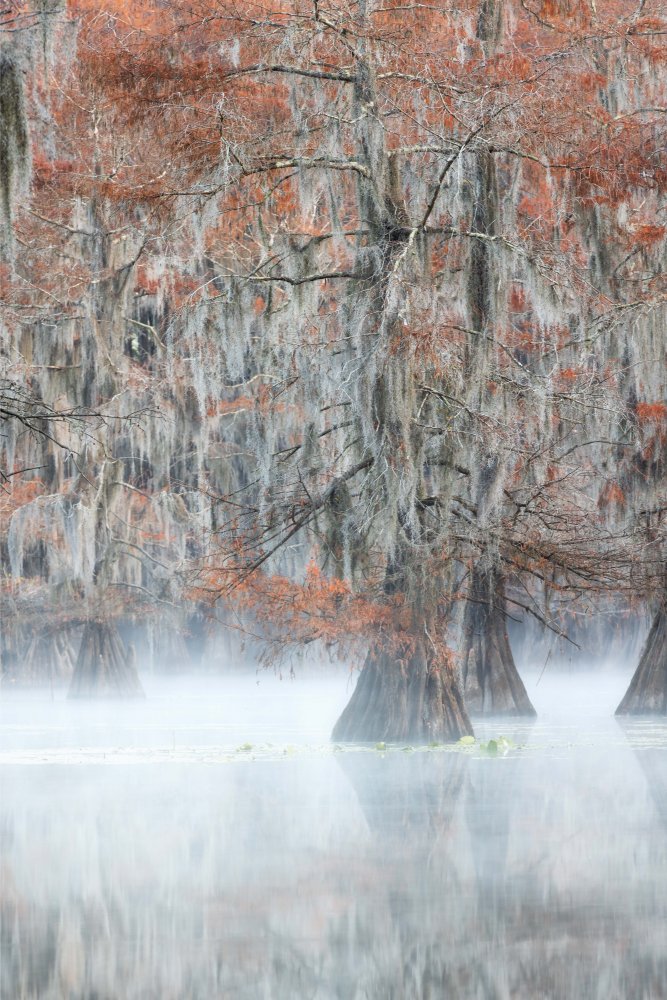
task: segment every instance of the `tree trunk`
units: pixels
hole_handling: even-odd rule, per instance
[[[374,650],[369,652],[350,701],[335,726],[332,735],[333,740],[344,742],[409,741],[413,742],[452,741],[473,733],[455,673],[448,664],[436,662],[436,654],[430,642],[420,639],[405,658]]]
[[[655,617],[638,665],[627,691],[616,711],[617,715],[667,714],[667,606],[663,604]]]
[[[68,698],[92,698],[115,697],[124,698],[143,697],[144,693],[137,673],[134,650],[132,646],[126,651],[115,625],[105,622],[91,621],[85,627],[71,685],[68,694]]]
[[[27,682],[54,681],[66,680],[72,677],[76,660],[75,653],[68,634],[64,631],[40,633],[35,636],[30,644],[25,658],[24,673],[24,678]]]
[[[152,638],[152,652],[153,670],[160,673],[182,673],[192,669],[192,660],[183,635],[177,628],[163,623],[156,623]]]
[[[506,628],[504,590],[502,578],[495,569],[480,570],[476,566],[472,573],[472,584],[464,616],[462,658],[462,675],[466,706],[472,714],[536,715],[515,665]]]

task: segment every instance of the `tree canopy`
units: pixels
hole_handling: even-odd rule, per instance
[[[364,671],[337,731],[342,738],[439,738],[468,732],[467,710],[531,711],[507,641],[505,615],[531,616],[561,634],[571,609],[588,610],[604,595],[629,603],[654,597],[664,579],[665,317],[665,18],[660,3],[568,0],[473,0],[458,4],[280,2],[68,3],[10,5],[0,17],[0,199],[2,210],[2,402],[6,591],[55,604],[55,593],[108,613],[110,593],[138,596],[155,611],[177,615],[185,600],[239,616],[278,653],[316,641],[365,657]]]

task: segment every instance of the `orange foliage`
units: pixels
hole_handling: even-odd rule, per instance
[[[509,302],[509,306],[512,312],[518,313],[522,313],[526,310],[528,303],[526,293],[522,285],[513,284],[510,291]]]
[[[212,401],[207,408],[207,415],[210,417],[218,415],[219,416],[242,412],[253,409],[255,405],[255,400],[249,396],[241,396],[231,400],[222,400]]]
[[[605,509],[614,505],[621,508],[626,507],[626,498],[622,489],[618,483],[610,479],[604,486],[599,496],[598,505],[601,509]]]
[[[7,531],[11,517],[16,510],[34,500],[44,492],[44,483],[39,479],[25,480],[17,479],[11,480],[0,488],[0,530]]]
[[[657,113],[618,115],[608,107],[605,76],[593,69],[621,42],[629,60],[664,58],[640,34],[665,29],[661,17],[629,20],[621,0],[592,4],[583,0],[531,0],[512,6],[512,37],[490,55],[473,35],[481,5],[475,0],[433,8],[388,0],[362,24],[357,7],[342,4],[331,8],[345,31],[329,30],[298,1],[276,0],[260,30],[255,8],[224,1],[211,5],[126,0],[69,0],[68,12],[80,20],[80,46],[75,73],[63,74],[51,97],[57,155],[52,156],[34,139],[32,209],[65,227],[68,242],[74,197],[96,214],[100,233],[143,233],[140,254],[161,253],[167,271],[159,283],[142,258],[132,264],[137,293],[166,292],[170,309],[186,308],[197,298],[216,295],[212,264],[196,269],[209,254],[220,274],[252,269],[265,252],[257,237],[257,217],[271,239],[329,236],[333,223],[324,198],[308,206],[302,194],[308,182],[290,166],[274,166],[295,156],[314,156],[327,147],[331,118],[337,118],[336,155],[354,160],[360,154],[345,84],[337,80],[301,81],[298,129],[294,118],[295,86],[285,75],[243,70],[291,58],[307,69],[320,66],[349,75],[352,50],[368,51],[375,63],[379,118],[394,163],[405,164],[405,185],[398,168],[398,201],[411,225],[418,223],[436,183],[440,160],[431,152],[398,153],[445,135],[460,147],[469,143],[471,126],[479,121],[480,134],[471,148],[492,149],[498,172],[516,170],[516,204],[520,250],[547,274],[565,272],[573,288],[583,264],[587,206],[621,204],[632,190],[661,193],[667,185],[667,174]],[[339,642],[409,632],[409,613],[399,597],[361,596],[311,565],[301,583],[254,573],[236,593],[237,602],[297,641]],[[460,329],[413,305],[405,288],[405,324],[389,345],[393,354],[444,375],[466,338]],[[35,288],[73,310],[79,308],[83,288],[114,273],[112,263],[96,273],[63,243],[30,263],[31,287],[15,290],[17,303],[30,303]],[[446,211],[440,197],[423,235],[425,272],[438,288],[464,267],[470,239]],[[359,177],[341,169],[327,181],[340,224],[354,234],[322,245],[327,270],[346,269],[364,241],[355,231],[366,227],[365,209],[358,196]],[[510,348],[530,352],[561,345],[572,337],[566,326],[543,330],[534,320],[530,289],[515,281],[509,291],[510,325],[498,334]],[[330,284],[320,288],[315,312],[322,324],[304,323],[299,346],[340,336],[340,297]],[[263,411],[284,409],[264,384],[252,395],[209,401],[207,413],[212,418],[256,407]],[[666,237],[649,204],[623,236],[631,246],[654,248]],[[195,253],[179,221],[208,200],[212,219]],[[40,493],[39,482],[12,484],[0,499],[0,520]],[[22,247],[53,246],[57,232],[33,218],[23,220]],[[659,437],[667,423],[667,405],[639,402],[635,417]],[[202,584],[201,595],[226,588],[228,575],[212,570]],[[601,505],[625,503],[621,488],[612,481],[601,494]],[[268,308],[269,296],[251,293],[247,308],[259,317]],[[645,67],[624,74],[639,90],[652,75]],[[229,152],[232,181],[216,188],[225,152]],[[582,372],[567,366],[556,377],[570,389]],[[146,514],[145,537],[161,542],[162,534]],[[127,385],[140,385],[142,372],[133,368]],[[292,292],[275,289],[270,308]],[[499,393],[499,382],[491,380],[488,393]],[[227,52],[236,43],[238,60]],[[347,30],[357,38],[352,49]]]
[[[267,638],[280,646],[298,646],[316,641],[344,650],[349,655],[365,650],[369,643],[378,643],[385,649],[400,649],[405,654],[412,641],[414,612],[406,603],[403,595],[385,595],[379,587],[375,597],[354,593],[348,583],[335,577],[327,577],[314,562],[309,562],[303,582],[296,582],[285,577],[253,571],[238,585],[238,567],[230,567],[226,570],[212,569],[205,573],[191,595],[194,599],[207,602],[216,601],[220,593],[233,586],[231,599],[238,611],[260,621],[267,628]]]
[[[664,239],[667,232],[667,227],[663,225],[657,225],[646,223],[632,228],[628,234],[629,238],[628,243],[642,247],[651,248],[657,245]]]
[[[664,423],[667,419],[667,404],[661,403],[647,403],[643,402],[636,405],[636,415],[640,424],[653,423]]]
[[[556,375],[554,381],[556,389],[561,391],[566,395],[570,395],[576,392],[581,392],[590,382],[591,373],[584,367],[580,368],[569,367],[560,370]]]
[[[135,290],[138,294],[142,294],[152,295],[157,293],[160,287],[160,282],[155,278],[149,275],[146,267],[140,266],[136,269],[135,286]]]

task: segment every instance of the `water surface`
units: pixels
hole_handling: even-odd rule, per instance
[[[630,677],[623,674],[529,676],[527,688],[540,716],[533,724],[490,719],[476,726],[480,738],[507,736],[515,746],[496,756],[475,748],[334,747],[327,736],[350,691],[347,675],[300,674],[294,682],[267,675],[146,681],[146,703],[102,705],[66,701],[61,692],[1,692],[0,701],[0,990],[2,998],[69,998],[73,1000],[289,999],[438,998],[587,998],[662,998],[667,996],[667,727],[661,719],[618,725],[612,713]]]

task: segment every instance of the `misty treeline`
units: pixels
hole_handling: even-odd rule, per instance
[[[38,0],[5,4],[0,13],[1,384],[2,663],[5,680],[47,666],[52,675],[75,673],[77,690],[138,687],[118,631],[152,649],[158,661],[183,661],[220,621],[261,644],[270,658],[326,649],[363,670],[334,734],[337,739],[450,739],[472,731],[468,713],[533,713],[507,638],[507,617],[579,641],[582,621],[603,609],[632,628],[632,610],[648,609],[656,617],[626,710],[666,710],[667,662],[664,584],[666,287],[665,12],[660,0],[464,0],[455,5],[394,2],[158,2]]]

